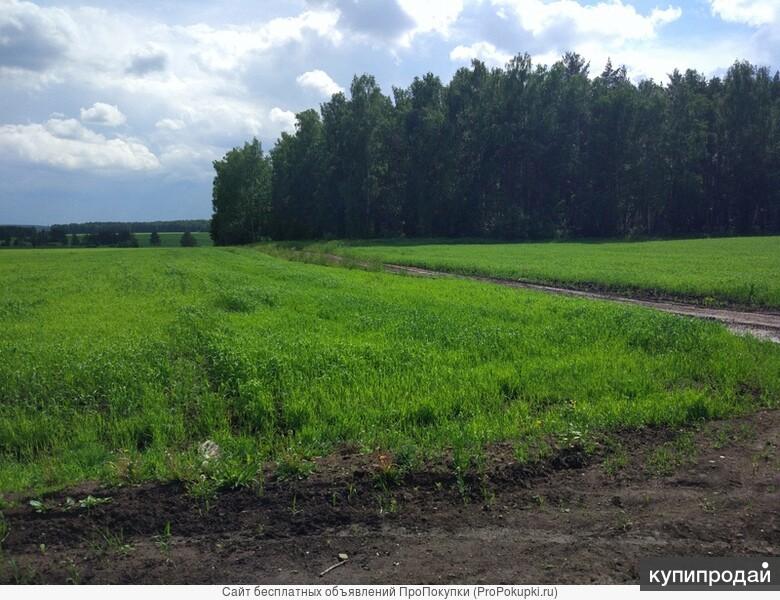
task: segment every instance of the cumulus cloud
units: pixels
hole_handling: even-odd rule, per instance
[[[114,127],[120,126],[126,122],[126,116],[119,110],[118,106],[96,101],[90,108],[86,109],[82,107],[80,111],[80,120],[86,123]]]
[[[536,38],[554,39],[562,43],[574,44],[588,40],[620,42],[649,39],[655,37],[659,28],[682,17],[682,10],[678,7],[669,6],[665,9],[654,8],[648,15],[640,14],[632,4],[625,4],[619,0],[585,5],[573,0],[555,0],[551,2],[545,2],[541,0],[491,0],[493,5],[508,19],[511,14],[523,29]]]
[[[302,43],[307,35],[313,35],[337,45],[342,39],[342,35],[336,26],[339,19],[339,12],[325,11],[308,11],[294,17],[280,17],[258,25],[213,27],[203,24],[199,24],[176,29],[178,33],[187,37],[196,45],[191,55],[204,68],[218,71],[233,70],[240,67],[245,59],[252,54],[265,52],[294,42]]]
[[[296,77],[296,81],[301,87],[314,90],[324,97],[329,98],[334,94],[343,91],[343,88],[336,83],[325,71],[318,69],[306,72]]]
[[[296,119],[294,112],[284,110],[278,107],[275,107],[270,110],[269,115],[271,122],[277,125],[281,130],[290,132],[294,131]]]
[[[157,169],[160,165],[156,156],[143,144],[133,139],[117,137],[110,139],[87,128],[75,119],[51,119],[44,124],[0,125],[0,152],[4,155],[24,161],[72,170],[121,170],[140,171]]]
[[[477,42],[468,46],[462,45],[456,47],[451,51],[449,56],[452,61],[469,63],[472,59],[477,59],[491,66],[504,66],[512,57],[512,55],[498,50],[491,42]]]
[[[727,21],[743,23],[753,26],[759,26],[769,24],[775,22],[780,16],[780,3],[775,0],[710,0],[712,12],[716,15]]]
[[[403,10],[396,0],[308,0],[309,5],[338,11],[338,24],[354,33],[387,40],[399,38],[403,33],[413,28],[415,23],[411,16]]]
[[[75,24],[66,12],[56,9],[43,9],[32,3],[13,0],[4,0],[0,5],[0,67],[15,68],[33,71],[41,71],[53,64],[66,52],[75,30]]]
[[[167,54],[162,50],[150,48],[143,52],[134,55],[131,60],[130,64],[126,70],[127,73],[141,76],[151,73],[165,71],[168,60]]]

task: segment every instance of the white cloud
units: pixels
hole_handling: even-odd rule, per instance
[[[177,28],[177,32],[189,38],[196,45],[193,55],[204,68],[215,70],[233,70],[241,67],[245,59],[253,53],[266,52],[293,42],[303,42],[305,34],[311,33],[334,44],[341,43],[342,35],[336,27],[339,15],[334,11],[308,11],[294,17],[276,18],[260,25],[236,26],[228,26],[217,29],[204,24],[200,24]]]
[[[503,66],[512,58],[511,54],[505,53],[497,49],[492,43],[484,42],[477,42],[468,46],[461,45],[456,47],[450,52],[449,56],[452,61],[469,63],[472,59],[477,59],[491,66]]]
[[[159,120],[155,123],[155,127],[159,129],[167,130],[172,131],[177,131],[183,129],[186,125],[182,120],[178,119],[166,118]]]
[[[273,107],[269,113],[269,117],[272,122],[277,125],[280,126],[281,130],[290,132],[294,131],[296,119],[294,112],[284,110],[278,107]]]
[[[343,88],[336,83],[325,71],[318,69],[305,72],[297,77],[296,81],[301,87],[315,90],[324,97],[329,98],[334,94],[343,91]]]
[[[753,26],[757,26],[766,25],[775,22],[780,16],[780,3],[776,0],[710,0],[712,12],[716,15],[727,21],[743,23]]]
[[[105,125],[111,127],[116,127],[125,123],[126,119],[125,115],[119,110],[118,106],[96,101],[89,109],[81,108],[80,113],[81,121],[91,124]]]
[[[426,33],[436,33],[445,38],[449,37],[451,29],[463,10],[464,4],[463,0],[399,0],[399,4],[415,23],[415,27],[401,38],[401,43],[406,46],[410,45],[415,35]]]
[[[13,0],[1,0],[0,5],[0,69],[7,68],[34,71],[41,71],[52,66],[66,53],[75,36],[75,23],[65,11],[58,9],[42,8],[32,3]]]
[[[120,137],[108,138],[85,127],[76,119],[51,119],[44,124],[4,125],[0,126],[0,153],[25,161],[73,170],[129,170],[133,171],[152,170],[160,166],[158,159],[146,146],[136,140]]]
[[[659,28],[680,18],[682,14],[681,8],[669,6],[665,9],[654,8],[649,15],[640,14],[633,5],[624,3],[619,0],[586,5],[581,4],[573,0],[555,0],[551,2],[545,2],[541,0],[491,0],[493,5],[502,11],[503,18],[508,18],[508,13],[514,13],[515,18],[522,28],[536,38],[554,37],[561,44],[570,46],[586,40],[599,40],[605,43],[624,43],[630,40],[644,40],[654,38]]]

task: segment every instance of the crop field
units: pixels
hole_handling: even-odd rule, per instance
[[[401,264],[452,272],[595,288],[633,294],[672,297],[712,304],[728,304],[780,308],[780,237],[727,238],[632,242],[462,243],[414,240],[389,242],[335,242],[306,245],[306,249],[344,255],[361,260]]]
[[[505,289],[468,281],[419,279],[284,261],[253,248],[205,248],[24,250],[0,255],[0,492],[51,490],[86,480],[107,482],[177,480],[194,483],[196,491],[262,481],[262,466],[272,463],[278,473],[304,477],[313,467],[312,459],[348,446],[365,453],[387,452],[400,472],[448,452],[455,470],[479,469],[484,452],[495,442],[509,442],[516,461],[531,461],[572,445],[591,447],[614,431],[649,425],[680,425],[777,406],[780,398],[780,346],[732,335],[719,324],[671,316],[639,308]],[[471,247],[475,266],[503,250],[502,269],[531,245],[374,247],[365,251],[372,256],[422,255],[427,249],[451,256],[452,265]],[[218,461],[204,462],[198,448],[206,440],[214,441],[221,450]],[[775,240],[736,241],[762,244],[768,254],[777,247]],[[767,257],[753,260],[753,273],[771,263]],[[572,245],[546,245],[560,256]]]

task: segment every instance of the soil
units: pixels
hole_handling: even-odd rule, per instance
[[[41,499],[46,509],[38,512],[21,496],[4,512],[9,531],[0,556],[0,583],[551,583],[636,583],[640,560],[648,557],[690,555],[745,556],[780,554],[780,411],[765,411],[747,417],[704,424],[685,432],[647,428],[615,435],[592,453],[570,448],[543,463],[523,467],[515,462],[510,446],[493,446],[483,473],[458,480],[446,459],[394,480],[391,456],[355,454],[348,449],[318,461],[314,473],[305,479],[281,482],[270,475],[261,493],[247,489],[224,491],[207,504],[177,483],[132,485],[109,489],[86,485]],[[90,495],[111,500],[88,508],[67,507],[67,496],[79,501]],[[336,563],[343,552],[349,559],[323,576],[319,574]]]

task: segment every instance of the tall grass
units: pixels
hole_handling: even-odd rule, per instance
[[[289,262],[249,249],[164,249],[21,250],[0,254],[0,491],[52,488],[86,479],[133,480],[184,478],[202,466],[197,447],[207,438],[218,443],[223,457],[209,472],[216,480],[251,481],[265,460],[291,463],[329,452],[345,441],[367,451],[381,448],[410,463],[450,448],[461,463],[476,459],[487,443],[512,441],[521,460],[582,437],[594,438],[613,429],[651,424],[680,424],[779,404],[780,392],[780,347],[731,335],[718,324],[675,317],[642,309],[512,290],[465,281],[420,279]]]

